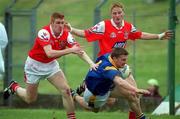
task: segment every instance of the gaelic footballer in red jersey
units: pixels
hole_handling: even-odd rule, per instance
[[[66,30],[64,30],[64,22],[65,22],[63,14],[56,12],[52,14],[50,24],[46,26],[45,26],[40,30],[39,31],[37,36],[35,40],[34,46],[32,48],[29,52],[29,55],[26,60],[24,69],[25,75],[25,80],[27,87],[25,88],[20,87],[18,83],[14,81],[12,81],[9,85],[4,91],[4,98],[7,99],[10,95],[11,94],[16,94],[26,102],[29,103],[36,101],[38,93],[38,89],[39,83],[41,79],[46,79],[61,93],[63,100],[63,104],[65,108],[67,115],[67,119],[76,119],[75,114],[75,110],[72,97],[71,98],[70,92],[70,88],[68,84],[65,76],[63,72],[60,68],[58,61],[56,59],[62,56],[70,54],[74,54],[78,55],[81,59],[89,64],[91,68],[96,69],[97,66],[93,63],[93,62],[88,56],[74,40],[71,34]]]
[[[127,40],[129,39],[131,40],[135,40],[140,38],[142,33],[141,31],[137,31],[135,27],[130,23],[127,22],[123,20],[122,22],[122,26],[120,28],[116,26],[116,25],[113,20],[113,19],[109,20],[106,20],[99,23],[89,29],[85,30],[85,36],[88,42],[90,42],[98,40],[99,42],[100,51],[98,55],[99,56],[103,55],[112,51],[112,48],[118,47],[122,47],[125,48]]]
[[[47,63],[57,58],[58,57],[48,58],[48,57],[45,52],[43,48],[43,46],[50,45],[51,45],[53,50],[62,50],[68,48],[66,47],[70,48],[74,45],[77,45],[78,43],[74,41],[74,39],[72,35],[68,32],[63,30],[59,35],[60,36],[55,36],[52,29],[51,25],[46,25],[48,26],[43,27],[43,29],[41,29],[38,33],[38,35],[35,40],[35,43],[32,49],[30,50],[29,55],[32,58],[38,61],[42,62]]]

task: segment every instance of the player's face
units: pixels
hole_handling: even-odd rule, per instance
[[[124,10],[123,12],[122,8],[118,7],[114,7],[116,8],[113,8],[111,12],[111,16],[114,22],[117,26],[121,26],[122,21],[124,18]]]
[[[59,35],[63,29],[64,27],[64,23],[65,23],[64,19],[55,19],[54,22],[51,23],[53,31],[55,34],[55,35],[59,36]]]
[[[124,67],[124,66],[127,62],[128,56],[126,55],[121,55],[120,57],[116,58],[114,59],[116,60],[114,60],[117,67],[120,68]]]

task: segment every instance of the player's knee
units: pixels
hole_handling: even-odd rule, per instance
[[[69,87],[65,87],[67,88],[63,88],[61,92],[62,92],[62,96],[64,97],[68,97],[71,96],[71,92]]]

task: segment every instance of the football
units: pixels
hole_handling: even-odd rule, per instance
[[[119,68],[120,74],[120,76],[124,79],[125,79],[129,76],[131,72],[130,68],[126,63],[123,68]]]

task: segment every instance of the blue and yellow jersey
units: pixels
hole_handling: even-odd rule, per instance
[[[117,67],[115,65],[109,54],[106,54],[102,56],[97,59],[96,63],[100,64],[99,65],[97,70],[96,71],[94,70],[89,71],[86,77],[85,81],[88,89],[95,95],[103,95],[109,91],[113,84],[114,77],[118,75],[119,77],[120,73],[121,72],[119,72]]]

